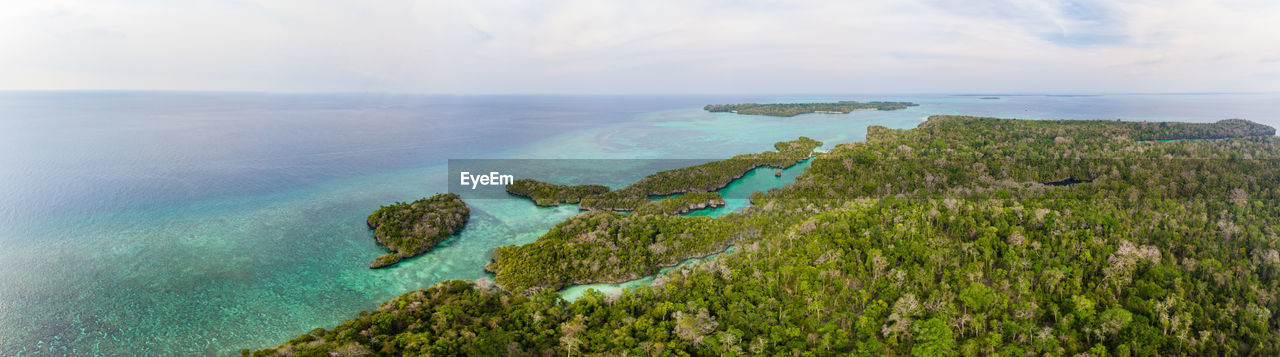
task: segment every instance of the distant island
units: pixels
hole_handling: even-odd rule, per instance
[[[982,97],[978,99],[989,100],[994,100],[1001,99],[998,97]]]
[[[919,105],[911,102],[894,102],[874,101],[868,102],[846,101],[824,103],[786,103],[766,104],[750,103],[740,104],[708,105],[703,108],[710,112],[730,112],[738,114],[761,115],[784,117],[790,117],[802,114],[815,113],[838,114],[847,114],[855,110],[897,110]]]
[[[378,243],[389,248],[392,252],[376,258],[370,267],[375,269],[393,265],[405,258],[416,256],[429,251],[436,245],[460,230],[469,219],[469,208],[457,194],[445,193],[407,203],[399,202],[389,206],[383,206],[371,214],[367,220],[368,226],[374,230],[374,236]]]

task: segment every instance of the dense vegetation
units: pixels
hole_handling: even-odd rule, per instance
[[[495,273],[495,282],[505,290],[527,293],[558,290],[569,285],[595,283],[619,283],[654,274],[662,267],[673,266],[689,258],[705,256],[720,252],[729,247],[727,239],[733,228],[707,217],[690,217],[661,215],[625,214],[608,211],[588,211],[559,224],[533,243],[520,246],[507,246],[494,249],[493,261],[484,268]]]
[[[617,272],[584,270],[577,246],[648,243],[675,246],[730,242],[735,250],[663,274],[651,286],[610,297],[594,292],[570,304],[547,290],[531,295],[495,286],[485,278],[475,282],[450,281],[403,295],[332,329],[319,329],[255,354],[300,356],[337,354],[414,355],[487,354],[542,355],[604,354],[609,355],[1019,355],[1163,356],[1168,355],[1280,355],[1280,164],[1280,141],[1271,129],[1234,121],[1204,124],[1016,120],[937,116],[913,130],[870,129],[867,142],[841,145],[816,159],[796,182],[775,192],[753,195],[753,207],[717,219],[588,211],[561,224],[531,245],[546,245],[543,256],[513,264],[513,268],[547,269],[524,277],[536,285],[541,273],[561,282],[610,278]],[[642,265],[662,258],[669,250],[619,249],[618,257]],[[1072,185],[1044,185],[1070,177],[1090,180]],[[1228,136],[1222,140],[1179,140]]]
[[[387,247],[391,252],[375,259],[369,268],[380,268],[392,265],[403,259],[430,251],[435,245],[446,239],[462,228],[469,219],[470,209],[457,194],[445,193],[408,203],[398,202],[389,206],[383,206],[371,214],[367,220],[368,226],[374,230],[374,236],[378,243]]]
[[[726,203],[721,195],[716,192],[690,192],[677,196],[669,197],[647,204],[641,206],[632,213],[638,215],[653,214],[676,215],[687,213],[691,211],[722,206]]]
[[[1230,119],[1212,123],[1175,123],[1163,122],[1155,123],[1145,122],[1140,124],[1139,135],[1144,140],[1170,140],[1193,139],[1216,139],[1249,136],[1274,136],[1276,132],[1275,128],[1241,119]]]
[[[797,140],[775,143],[775,150],[752,154],[737,155],[729,159],[705,163],[700,165],[663,171],[647,176],[627,187],[595,196],[583,197],[579,204],[582,209],[625,211],[633,210],[648,202],[650,196],[663,196],[691,192],[712,192],[724,187],[753,169],[764,166],[780,169],[788,168],[813,155],[813,151],[823,143],[807,137],[801,137]]]
[[[692,210],[722,205],[724,201],[718,192],[692,192],[646,203],[630,214],[599,210],[584,212],[557,225],[532,244],[500,247],[494,250],[492,262],[484,268],[495,274],[496,283],[506,290],[528,293],[558,290],[568,285],[595,283],[620,283],[656,273],[660,268],[674,266],[687,259],[703,257],[723,251],[733,242],[734,220],[713,220],[707,217],[685,217],[677,215]]]
[[[742,104],[710,105],[705,106],[704,109],[710,112],[731,112],[739,114],[761,115],[787,117],[810,113],[833,113],[847,114],[855,110],[897,110],[919,105],[911,102],[893,102],[875,101],[867,102],[845,101],[828,103],[787,103],[765,104],[750,103]]]
[[[559,185],[547,183],[531,179],[519,179],[507,185],[506,189],[509,193],[530,198],[539,206],[554,206],[564,203],[577,204],[583,197],[602,194],[609,191],[608,186],[596,185]]]

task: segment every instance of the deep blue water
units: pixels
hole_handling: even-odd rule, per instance
[[[444,280],[481,278],[489,249],[532,241],[553,224],[576,213],[572,207],[538,208],[524,200],[472,200],[473,220],[463,232],[433,252],[385,270],[368,270],[367,263],[382,252],[363,225],[366,214],[384,203],[412,200],[446,190],[445,162],[450,159],[497,158],[717,158],[769,149],[774,142],[806,135],[831,144],[862,139],[869,124],[909,129],[931,114],[962,114],[1033,118],[1213,121],[1239,117],[1277,126],[1280,94],[1045,96],[1002,96],[997,100],[945,95],[576,96],[423,96],[366,94],[298,95],[243,93],[91,92],[0,92],[0,355],[54,352],[58,354],[147,355],[231,354],[240,349],[275,344],[319,326],[329,327],[400,293]],[[819,100],[911,100],[923,105],[900,111],[776,118],[702,112],[703,104]],[[646,172],[628,172],[605,184],[618,187]]]

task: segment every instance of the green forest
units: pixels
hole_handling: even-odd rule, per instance
[[[704,110],[711,112],[730,112],[738,114],[789,117],[810,113],[847,114],[855,110],[897,110],[919,105],[911,102],[896,102],[874,101],[867,102],[847,101],[825,103],[782,103],[760,104],[754,103],[715,105],[705,105]]]
[[[396,264],[401,260],[428,252],[437,244],[443,241],[462,228],[469,219],[470,209],[457,194],[445,193],[422,199],[409,203],[400,202],[379,208],[368,217],[367,224],[374,232],[374,237],[378,243],[387,247],[391,252],[375,259],[369,268],[380,268]]]
[[[726,203],[721,195],[716,192],[690,192],[675,196],[667,197],[641,206],[632,213],[637,214],[644,215],[653,214],[678,215],[701,209],[713,208],[725,205]]]
[[[500,247],[494,250],[492,262],[484,268],[493,273],[496,284],[505,290],[531,294],[540,291],[555,291],[572,284],[619,283],[655,274],[661,268],[674,266],[687,259],[707,256],[724,251],[733,243],[734,220],[717,220],[706,217],[684,217],[677,214],[724,204],[723,198],[716,192],[693,192],[648,202],[629,214],[600,210],[588,211],[562,222],[531,244]]]
[[[243,353],[247,355],[608,355],[776,355],[1055,356],[1280,355],[1280,141],[1272,128],[1239,119],[1202,124],[1102,121],[1042,121],[934,115],[914,130],[869,127],[866,142],[841,144],[819,156],[795,182],[774,192],[753,194],[751,207],[717,218],[634,212],[587,211],[557,225],[533,243],[496,249],[490,267],[496,278],[445,282],[400,296],[335,327],[315,329],[281,345]],[[554,292],[565,285],[626,280],[654,273],[687,257],[717,255],[661,274],[651,285],[612,296],[594,292],[569,303]],[[692,182],[717,182],[718,171],[689,171]]]
[[[579,203],[580,208],[595,210],[629,211],[634,210],[650,201],[650,196],[664,196],[692,192],[710,192],[723,188],[753,169],[764,166],[780,169],[785,169],[813,156],[813,151],[824,143],[805,137],[801,137],[796,140],[775,143],[775,151],[738,155],[731,158],[683,168],[662,171],[645,177],[635,183],[624,188],[597,195],[583,197]]]
[[[575,185],[577,186],[551,184],[531,179],[519,179],[506,186],[506,192],[516,195],[530,198],[539,206],[554,206],[564,203],[576,204],[584,197],[602,194],[609,191],[608,186],[596,185]]]

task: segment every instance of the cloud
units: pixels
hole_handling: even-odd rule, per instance
[[[18,3],[0,15],[0,86],[9,89],[57,89],[61,88],[468,93],[681,93],[1077,91],[1094,92],[1153,91],[1280,91],[1280,80],[1256,74],[1275,72],[1267,58],[1280,57],[1280,33],[1270,27],[1280,21],[1280,5],[1272,1],[1241,1],[1227,4],[1199,1],[1019,1],[973,2],[929,0],[866,2],[824,1],[587,1],[583,0],[517,1],[235,1],[74,1]]]

